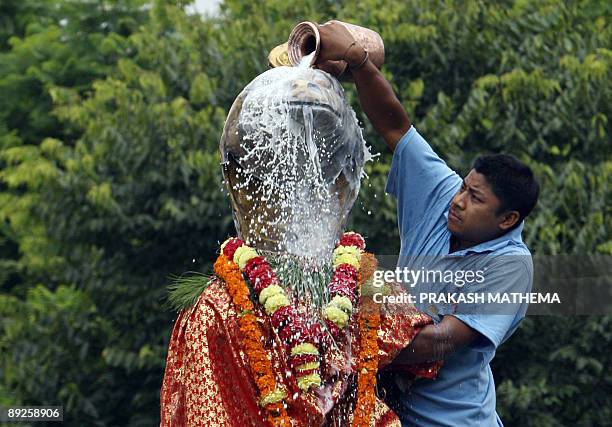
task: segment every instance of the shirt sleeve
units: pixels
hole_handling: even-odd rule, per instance
[[[392,163],[387,182],[386,191],[397,199],[398,207],[398,221],[400,229],[400,233],[415,225],[426,215],[438,214],[447,208],[448,204],[460,185],[462,180],[434,151],[412,125],[407,133],[400,139],[394,153]]]
[[[455,311],[452,315],[480,333],[480,337],[469,346],[475,350],[486,352],[494,351],[498,346],[513,334],[521,320],[525,315],[528,305],[526,298],[521,299],[517,294],[526,295],[531,291],[533,272],[530,256],[518,255],[505,255],[500,257],[487,267],[484,273],[484,279],[481,283],[473,282],[463,287],[461,292],[475,295],[482,294],[485,299],[484,303],[478,302],[458,304]],[[515,296],[508,301],[489,302],[488,294]]]

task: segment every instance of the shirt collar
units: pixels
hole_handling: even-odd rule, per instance
[[[515,245],[519,245],[523,244],[522,237],[522,233],[524,226],[524,221],[521,221],[520,225],[514,229],[502,235],[495,239],[483,242],[475,246],[448,254],[451,256],[462,256],[471,253],[479,253],[490,252],[498,250],[511,244]],[[448,222],[448,209],[444,214],[445,217]],[[449,238],[448,247],[450,252],[450,236]]]

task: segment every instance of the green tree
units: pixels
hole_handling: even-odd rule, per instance
[[[4,362],[0,368],[0,403],[49,403],[63,401],[93,417],[91,407],[97,398],[77,386],[75,380],[79,376],[67,374],[56,381],[64,367],[73,367],[72,373],[78,373],[78,363],[93,354],[98,359],[97,368],[99,373],[100,353],[91,353],[96,347],[92,344],[89,350],[82,347],[88,336],[95,342],[99,335],[89,317],[81,317],[85,322],[78,334],[70,333],[65,340],[54,341],[54,335],[66,336],[59,323],[45,322],[45,317],[39,317],[40,304],[34,301],[39,295],[31,292],[36,283],[44,283],[47,288],[53,290],[60,284],[61,257],[55,254],[54,243],[48,239],[47,225],[37,212],[44,186],[56,177],[59,171],[55,160],[60,154],[55,138],[61,138],[65,144],[72,145],[79,138],[78,130],[59,120],[53,112],[52,90],[66,87],[79,94],[87,94],[95,80],[104,76],[113,68],[118,58],[125,55],[126,38],[148,17],[142,7],[143,1],[100,1],[95,4],[85,1],[5,1],[0,6],[0,202],[0,324],[3,331],[0,346]],[[78,301],[91,297],[70,287],[63,288],[60,296]],[[53,308],[54,299],[49,298],[47,308],[58,316],[71,316],[70,307],[60,304]],[[80,357],[49,360],[47,355],[64,355],[72,353]],[[83,375],[81,385],[93,384],[90,377]],[[38,320],[39,326],[32,322],[18,323],[31,317]],[[37,380],[31,377],[33,372],[41,375]],[[53,349],[44,347],[50,343],[56,343]],[[38,334],[39,344],[31,343]]]

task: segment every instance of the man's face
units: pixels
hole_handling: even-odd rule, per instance
[[[499,226],[503,219],[504,215],[496,215],[501,204],[484,176],[472,169],[469,174],[465,177],[461,188],[451,201],[448,218],[448,228],[454,236],[461,241],[476,244],[495,238],[504,230]]]

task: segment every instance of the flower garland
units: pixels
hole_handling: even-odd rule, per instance
[[[215,274],[221,278],[226,283],[230,295],[237,309],[239,329],[244,337],[244,344],[245,352],[248,356],[248,361],[261,397],[260,404],[266,411],[269,422],[274,426],[290,426],[291,422],[286,412],[283,401],[286,396],[286,391],[277,386],[272,366],[262,345],[263,338],[253,311],[253,305],[249,297],[249,290],[236,264],[230,261],[225,255],[221,254],[215,263],[214,268]]]
[[[230,257],[249,281],[253,288],[260,304],[264,307],[266,313],[271,316],[271,322],[278,332],[281,339],[289,350],[290,356],[289,364],[295,373],[298,387],[303,391],[307,391],[311,386],[321,386],[321,378],[319,372],[320,363],[319,358],[320,354],[318,346],[320,333],[313,325],[309,325],[296,309],[290,305],[289,299],[278,278],[265,258],[258,255],[255,250],[236,238],[229,238],[221,247],[221,251],[226,257]]]
[[[361,306],[359,316],[359,330],[360,346],[358,366],[357,397],[353,422],[353,426],[370,426],[370,420],[375,404],[376,375],[378,371],[378,332],[381,322],[379,305],[373,301],[372,295],[362,295]],[[371,278],[377,266],[376,258],[371,254],[364,254],[361,259],[362,265],[362,284]]]
[[[244,274],[253,288],[260,304],[271,318],[271,322],[290,354],[289,364],[295,373],[298,386],[303,392],[321,385],[319,347],[323,339],[318,323],[308,324],[291,303],[279,280],[266,259],[258,255],[256,251],[237,238],[230,238],[221,245],[221,254],[215,266],[215,273],[227,283],[234,303],[240,309],[239,316],[240,327],[251,346],[245,345],[246,356],[258,362],[250,364],[261,395],[260,404],[273,413],[272,422],[286,415],[278,413],[286,396],[286,391],[277,389],[270,363],[262,363],[261,356],[266,357],[261,342],[261,333],[256,327],[252,311],[253,307],[246,284],[240,273]],[[371,277],[376,267],[376,261],[373,255],[364,253],[365,241],[358,233],[348,232],[343,235],[333,253],[334,272],[328,288],[331,299],[322,312],[327,326],[333,337],[337,338],[347,327],[358,299],[358,284]],[[374,391],[378,361],[377,332],[380,320],[375,304],[359,316],[360,347],[357,409],[353,424],[357,426],[368,425],[374,402]],[[363,261],[365,269],[362,275],[360,268]],[[374,303],[364,300],[369,307]],[[243,319],[249,319],[249,328]],[[258,349],[254,345],[255,341],[259,343]],[[232,281],[231,286],[226,278]]]
[[[353,311],[353,306],[357,301],[357,290],[359,278],[360,259],[365,249],[365,242],[362,236],[353,232],[347,232],[342,237],[338,243],[333,253],[333,264],[335,268],[333,275],[328,288],[330,294],[331,300],[322,312],[327,321],[327,325],[334,338],[338,338],[342,329],[346,328]]]

